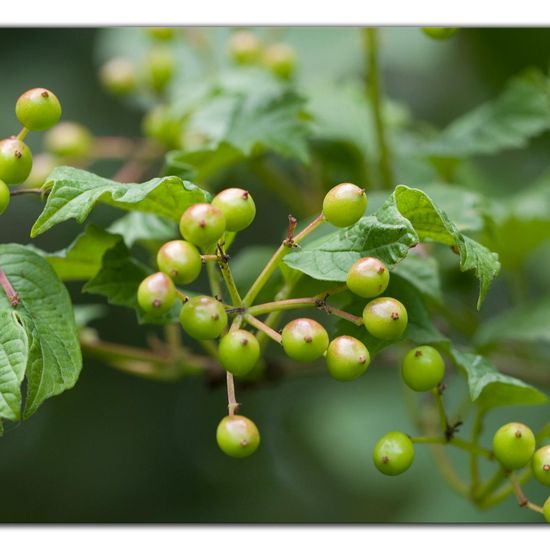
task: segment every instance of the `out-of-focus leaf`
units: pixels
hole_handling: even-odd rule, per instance
[[[160,243],[179,238],[179,233],[177,224],[170,220],[158,216],[154,214],[148,214],[140,212],[130,212],[112,223],[108,230],[111,233],[117,234],[122,236],[127,246],[130,247],[137,242],[151,242]]]

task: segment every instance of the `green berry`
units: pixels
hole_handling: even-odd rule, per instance
[[[407,310],[403,304],[396,299],[385,297],[381,297],[373,300],[368,303],[363,310],[363,320],[365,327],[371,335],[382,340],[396,340],[402,336],[407,326],[408,320]]]
[[[389,283],[389,272],[384,263],[377,259],[372,257],[366,257],[358,260],[353,264],[348,272],[346,282],[348,288],[356,295],[366,298],[371,298],[379,295],[386,290]]]
[[[255,424],[249,419],[240,415],[231,415],[223,418],[220,422],[217,428],[216,437],[219,448],[227,455],[236,458],[243,458],[249,456],[255,452],[260,443],[260,434]]]
[[[177,297],[176,290],[173,281],[165,273],[157,272],[145,278],[139,286],[137,297],[139,305],[145,312],[162,314],[170,310],[173,306]]]
[[[374,447],[373,456],[375,466],[382,474],[393,476],[403,473],[412,465],[414,458],[414,447],[412,441],[406,434],[399,432],[389,432],[380,439]]]
[[[214,339],[221,335],[227,325],[227,315],[222,304],[212,297],[206,296],[196,296],[189,299],[183,306],[180,313],[180,322],[184,330],[193,338],[199,340],[205,340]]]
[[[32,166],[32,154],[30,149],[24,142],[12,137],[0,141],[0,179],[9,185],[19,184],[25,181],[31,172]]]
[[[512,471],[522,468],[528,464],[533,456],[536,447],[536,443],[534,434],[526,425],[514,422],[504,425],[498,429],[493,438],[493,452],[495,457],[506,470]]]
[[[45,148],[53,154],[60,157],[81,158],[89,155],[93,146],[93,138],[91,134],[83,125],[73,122],[62,122],[47,132],[45,136],[44,143]]]
[[[174,71],[174,60],[170,51],[163,48],[157,48],[150,52],[145,61],[144,66],[145,76],[148,83],[155,92],[162,92],[173,77]]]
[[[42,186],[46,181],[51,173],[57,165],[55,158],[53,155],[46,153],[40,153],[34,157],[32,169],[30,174],[24,185],[25,187],[34,188]]]
[[[446,27],[421,27],[424,34],[433,39],[440,40],[445,40],[451,38],[458,30],[458,28]]]
[[[136,71],[132,62],[124,58],[117,57],[108,61],[100,68],[99,75],[100,80],[104,88],[112,94],[121,96],[126,95],[135,90],[136,86]]]
[[[182,240],[174,240],[166,243],[160,248],[157,254],[157,263],[160,270],[170,276],[176,283],[183,284],[187,284],[192,282],[199,276],[202,266],[201,256],[196,247],[192,244]]]
[[[229,53],[234,61],[239,64],[251,64],[257,62],[261,54],[261,43],[257,36],[253,33],[248,31],[239,31],[234,33],[233,33],[229,41]]]
[[[368,201],[364,190],[353,184],[349,183],[342,183],[332,188],[326,195],[323,202],[323,213],[327,221],[338,227],[346,227],[354,224],[362,217],[366,209]]]
[[[218,353],[220,361],[225,370],[235,375],[240,376],[245,375],[252,371],[260,358],[260,347],[257,339],[253,334],[245,330],[234,330],[225,335],[220,341]]]
[[[228,231],[237,232],[242,230],[249,226],[255,218],[256,212],[255,204],[249,192],[238,188],[230,188],[222,191],[214,197],[212,204],[223,212],[226,222],[226,228]]]
[[[296,63],[296,55],[293,49],[288,44],[282,43],[277,43],[269,46],[265,51],[263,57],[263,63],[268,69],[276,75],[284,79],[287,79],[291,77],[295,69]]]
[[[10,192],[8,186],[0,179],[0,215],[4,213],[9,205],[10,199]]]
[[[540,448],[534,453],[532,460],[532,464],[533,472],[538,481],[547,486],[550,486],[550,444]]]
[[[200,247],[205,247],[213,244],[224,234],[226,227],[225,216],[221,210],[210,204],[206,203],[197,203],[188,208],[183,214],[180,220],[180,232],[185,239],[193,244]]]
[[[299,318],[290,322],[283,328],[282,335],[282,345],[286,354],[297,361],[306,362],[312,361],[322,356],[329,344],[329,338],[325,329],[317,322],[311,319],[303,318]]]
[[[149,35],[153,38],[160,41],[171,41],[175,36],[175,29],[171,27],[150,27],[146,29]]]
[[[440,353],[434,347],[423,345],[410,350],[404,358],[401,371],[403,379],[408,386],[415,391],[421,392],[428,391],[436,387],[443,379],[445,372],[445,363]]]
[[[177,147],[180,139],[181,127],[179,120],[170,115],[168,108],[163,105],[158,105],[145,114],[142,124],[143,133],[148,137],[155,140],[165,147],[170,148]]]
[[[41,131],[51,128],[60,120],[62,112],[61,105],[55,94],[48,90],[43,88],[35,88],[27,91],[20,96],[16,103],[16,116],[23,126],[29,130],[36,131]]]
[[[327,350],[326,357],[327,367],[332,377],[341,381],[347,381],[356,379],[366,371],[370,363],[370,355],[366,346],[357,339],[350,336],[339,336],[330,342]]]
[[[550,497],[548,497],[543,506],[543,514],[546,521],[546,522],[550,523]]]

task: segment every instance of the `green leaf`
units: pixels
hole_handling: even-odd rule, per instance
[[[548,399],[546,395],[534,387],[516,378],[500,373],[485,357],[471,353],[459,351],[451,347],[450,354],[457,366],[465,372],[468,382],[470,397],[476,403],[480,409],[485,410],[501,406],[537,404],[545,403]]]
[[[460,232],[443,211],[439,209],[423,191],[399,185],[383,206],[372,216],[364,217],[353,226],[328,235],[309,244],[299,251],[289,254],[284,260],[289,266],[317,279],[337,281],[345,281],[348,270],[357,259],[366,256],[373,256],[379,258],[391,269],[407,255],[408,249],[422,241],[437,242],[451,247],[459,254],[461,271],[473,270],[480,282],[479,308],[487,292],[492,279],[498,274],[500,267],[497,255]]]
[[[72,218],[82,224],[98,201],[122,209],[156,214],[177,222],[184,210],[194,203],[209,201],[209,195],[193,184],[173,176],[162,178],[156,178],[140,184],[136,183],[125,184],[106,179],[85,171],[69,167],[58,167],[53,171],[43,188],[51,189],[44,209],[31,230],[31,236],[34,237],[43,233],[55,225]]]
[[[407,281],[415,287],[426,297],[439,304],[443,301],[438,263],[433,257],[410,253],[404,260],[395,266],[393,273],[398,275]]]
[[[81,233],[69,247],[54,253],[43,253],[49,264],[53,267],[60,279],[67,281],[82,280],[93,278],[101,267],[103,257],[106,251],[114,247],[122,238],[118,235],[113,235],[102,229],[93,225],[88,225],[82,235]]]
[[[550,128],[550,82],[539,70],[529,70],[509,82],[503,93],[497,98],[482,105],[451,123],[437,138],[419,149],[423,155],[452,158],[492,154],[508,149],[525,147],[530,139]]]
[[[21,245],[13,244],[0,245],[0,255],[2,268],[21,300],[16,311],[28,337],[28,360],[26,369],[27,385],[27,392],[24,416],[26,418],[36,411],[44,400],[74,386],[81,370],[82,361],[76,328],[70,299],[67,291],[47,261],[35,252]],[[0,312],[13,311],[4,292],[0,292]]]
[[[80,329],[85,328],[91,321],[107,316],[108,309],[105,305],[99,304],[80,304],[73,307],[76,325]]]
[[[122,236],[127,246],[130,247],[137,242],[150,243],[160,243],[179,238],[179,233],[177,224],[170,220],[158,216],[154,214],[148,214],[140,212],[130,212],[112,223],[107,230],[111,233],[117,234]]]
[[[28,358],[28,339],[17,312],[13,310],[1,309],[0,314],[0,422],[2,418],[16,422],[20,417],[21,399],[21,384],[24,376]]]

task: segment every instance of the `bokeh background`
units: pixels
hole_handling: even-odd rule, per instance
[[[246,461],[232,461],[218,451],[213,433],[226,408],[225,387],[211,387],[198,377],[165,384],[134,378],[87,359],[76,388],[46,402],[34,416],[24,423],[8,425],[0,444],[0,522],[447,522],[530,522],[539,518],[519,509],[512,498],[496,508],[481,512],[449,489],[436,472],[428,448],[418,448],[415,466],[397,479],[380,476],[372,465],[371,450],[379,436],[390,430],[412,430],[396,364],[372,365],[367,376],[350,386],[336,383],[323,374],[274,381],[238,391],[246,415],[254,419],[262,432],[262,449]],[[408,105],[414,115],[439,127],[499,92],[508,78],[530,65],[547,70],[550,29],[463,29],[453,40],[436,45],[413,28],[390,28],[382,31],[382,58],[386,90],[391,97]],[[10,29],[0,29],[0,135],[7,136],[19,131],[13,108],[20,92],[39,85],[54,90],[63,102],[64,119],[81,121],[96,135],[139,136],[142,113],[137,106],[123,103],[103,92],[96,76],[105,29]],[[303,79],[333,71],[335,78],[363,71],[357,29],[293,28],[275,31],[298,50]],[[535,139],[527,149],[480,161],[488,195],[503,196],[539,174],[547,164],[550,140],[545,136]],[[30,227],[42,208],[36,197],[20,197],[0,219],[0,242],[28,243]],[[267,196],[258,196],[259,215],[253,231],[246,232],[238,245],[276,243],[287,211]],[[137,326],[133,312],[114,307],[110,316],[93,324],[103,335],[117,341],[142,345],[149,328]],[[517,420],[540,425],[549,412],[547,407],[499,409],[489,414],[486,433],[491,434],[500,423]],[[66,247],[81,228],[70,221],[39,237],[34,244],[51,251]],[[91,220],[104,226],[119,215],[106,207],[95,211]],[[525,487],[532,500],[540,502],[548,495],[533,481]],[[94,297],[80,295],[77,283],[69,287],[76,303],[92,302]],[[231,29],[212,29],[223,45]],[[30,135],[32,150],[40,150],[40,135]],[[112,176],[113,167],[107,163],[96,170]],[[498,301],[498,286],[487,302]]]

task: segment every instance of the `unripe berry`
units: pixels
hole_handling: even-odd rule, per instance
[[[261,43],[257,36],[253,32],[243,30],[233,33],[229,41],[229,52],[234,61],[239,64],[251,64],[255,62],[259,59],[261,52]]]
[[[212,297],[206,296],[196,296],[189,299],[183,306],[181,310],[179,319],[183,329],[193,338],[199,340],[205,340],[214,339],[222,334],[227,325],[227,315],[222,304]]]
[[[346,282],[348,288],[356,295],[366,298],[371,298],[379,295],[386,290],[389,283],[389,272],[384,263],[377,259],[372,257],[366,257],[358,260],[353,264],[348,272]]]
[[[16,115],[18,119],[25,128],[34,131],[39,131],[48,129],[55,125],[60,119],[62,112],[61,105],[57,97],[49,90],[42,88],[35,88],[27,91],[20,96],[16,103]]]
[[[519,469],[527,465],[533,456],[536,447],[536,443],[534,434],[526,425],[519,423],[509,423],[499,428],[495,434],[493,440],[493,452],[495,457],[506,470],[511,471]]]
[[[160,41],[171,41],[175,36],[175,29],[170,27],[150,27],[146,29],[149,35],[153,38]]]
[[[266,48],[263,57],[263,63],[268,69],[276,75],[284,79],[287,79],[291,77],[295,69],[296,61],[296,55],[293,49],[288,44],[282,43],[276,43],[278,44],[273,44]]]
[[[0,179],[0,215],[3,214],[9,205],[10,199],[10,192],[8,186]]]
[[[132,62],[125,58],[117,57],[108,61],[100,68],[99,75],[100,80],[105,89],[114,95],[118,95],[123,96],[133,91],[136,87],[136,71]]]
[[[32,166],[32,154],[30,149],[24,142],[12,137],[0,141],[0,179],[9,185],[19,184],[25,181],[31,172]]]
[[[180,232],[185,239],[195,245],[201,247],[205,247],[214,243],[224,234],[226,227],[225,216],[221,210],[210,204],[206,203],[197,203],[188,208],[183,214],[180,220]]]
[[[317,322],[311,319],[305,318],[299,318],[290,322],[283,328],[282,335],[282,345],[286,354],[297,361],[306,362],[312,361],[322,356],[329,344],[329,338],[325,329]]]
[[[148,83],[155,92],[162,92],[173,77],[174,71],[174,60],[170,51],[163,48],[157,48],[150,52],[146,59],[144,64],[145,76]]]
[[[81,158],[89,155],[93,146],[93,138],[91,134],[83,125],[73,122],[62,122],[47,132],[44,139],[44,145],[47,150],[53,154],[60,157]]]
[[[548,497],[543,506],[543,514],[546,521],[546,522],[550,523],[550,497]]]
[[[421,392],[430,390],[436,387],[443,379],[445,372],[445,363],[440,353],[434,347],[423,345],[410,350],[404,358],[401,371],[403,379],[408,386],[415,391]]]
[[[422,30],[425,35],[433,39],[440,40],[444,40],[448,39],[454,35],[458,30],[458,28],[446,27],[422,27]]]
[[[382,297],[370,301],[365,307],[363,311],[363,320],[365,327],[371,335],[382,340],[395,340],[401,337],[407,327],[408,319],[407,311],[404,305],[394,298]]]
[[[145,311],[149,313],[156,313],[160,314],[165,313],[172,308],[177,298],[176,291],[173,281],[165,273],[157,272],[145,278],[139,286],[137,296],[140,307]]]
[[[201,271],[202,265],[201,255],[195,246],[183,240],[174,240],[166,243],[160,248],[157,254],[157,263],[160,270],[170,276],[176,283],[183,284],[187,284],[193,282],[199,275]]]
[[[326,357],[327,367],[332,377],[341,381],[347,381],[356,379],[366,371],[370,363],[370,355],[365,345],[357,339],[350,336],[339,336],[330,342],[327,350]]]
[[[238,376],[242,376],[247,374],[253,370],[260,357],[260,347],[257,339],[253,334],[245,330],[234,330],[225,335],[220,341],[218,352],[219,359],[224,369],[233,374]]]
[[[352,183],[342,183],[332,188],[326,195],[323,202],[323,213],[327,221],[338,227],[346,227],[354,224],[362,217],[366,209],[368,201],[365,191]]]
[[[148,137],[157,141],[162,145],[168,148],[177,147],[180,139],[181,127],[180,122],[171,115],[167,107],[163,105],[158,105],[146,113],[143,119],[142,125],[143,133]]]
[[[534,453],[532,460],[532,466],[534,475],[539,482],[547,486],[550,486],[550,444],[540,448]]]
[[[223,418],[220,422],[217,428],[216,437],[219,448],[227,455],[236,458],[243,458],[249,456],[255,452],[260,443],[260,434],[255,424],[249,419],[240,415],[231,415]]]
[[[234,232],[241,231],[250,225],[254,219],[256,214],[256,209],[254,201],[248,191],[238,188],[230,188],[222,191],[215,196],[211,204],[218,208],[223,212],[226,222],[226,230]]]
[[[33,164],[32,169],[24,185],[26,187],[34,188],[42,186],[46,181],[48,177],[57,165],[56,161],[54,156],[48,153],[40,153],[33,158]]]
[[[373,456],[374,463],[377,469],[383,474],[393,476],[398,475],[409,469],[413,462],[414,458],[414,447],[412,441],[406,434],[399,432],[389,432],[380,439],[374,447]]]

